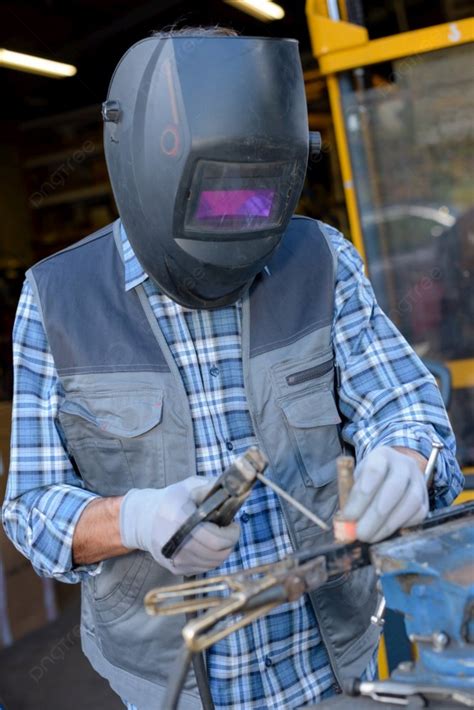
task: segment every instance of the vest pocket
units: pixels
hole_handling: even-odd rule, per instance
[[[177,577],[167,570],[159,566],[147,552],[136,551],[131,554],[105,561],[103,571],[94,578],[94,596],[91,602],[91,613],[95,621],[95,634],[103,656],[116,667],[157,684],[166,685],[170,674],[175,672],[175,660],[178,650],[182,645],[182,637],[180,631],[185,622],[184,616],[169,616],[151,617],[147,615],[144,606],[144,595],[153,587],[174,584],[183,581],[183,577]]]
[[[104,561],[101,573],[94,578],[94,596],[95,608],[99,622],[105,624],[113,622],[128,612],[131,606],[143,603],[141,591],[150,567],[154,562],[150,555],[142,551],[135,551],[131,553]]]
[[[127,391],[99,392],[67,398],[60,408],[58,418],[64,433],[68,450],[75,462],[88,489],[105,496],[122,495],[132,487],[165,486],[162,438],[160,423],[162,418],[163,394],[161,390]]]
[[[319,487],[327,484],[336,477],[336,467],[335,460],[341,452],[341,448],[338,425],[341,421],[332,393],[328,390],[322,389],[304,393],[297,397],[280,399],[279,403],[283,411],[291,441],[292,441],[305,485]]]

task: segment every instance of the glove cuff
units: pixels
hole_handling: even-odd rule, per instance
[[[152,527],[154,519],[157,513],[157,508],[162,497],[162,491],[154,489],[132,489],[125,496],[121,504],[120,511],[120,531],[122,543],[125,547],[132,549],[138,549],[149,551],[152,538]]]

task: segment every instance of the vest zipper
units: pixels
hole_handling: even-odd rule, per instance
[[[333,368],[333,357],[331,359],[310,368],[308,368],[299,372],[291,374],[286,377],[287,384],[290,386],[296,385],[316,378],[328,373]]]

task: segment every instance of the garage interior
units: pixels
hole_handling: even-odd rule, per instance
[[[128,47],[154,30],[180,26],[230,26],[242,34],[298,38],[304,71],[310,130],[321,132],[322,148],[319,160],[310,167],[298,212],[328,222],[353,238],[327,81],[313,53],[304,0],[278,0],[285,13],[282,19],[265,22],[222,0],[183,1],[177,0],[72,0],[65,4],[56,0],[9,0],[2,3],[2,48],[75,65],[76,75],[59,80],[0,66],[0,91],[3,98],[0,137],[0,207],[2,215],[0,253],[0,503],[4,495],[9,462],[10,419],[13,384],[11,333],[25,271],[34,263],[99,229],[118,217],[103,154],[101,106],[115,65]],[[433,154],[438,162],[437,192],[421,190],[415,203],[408,189],[394,192],[392,183],[378,185],[384,219],[392,224],[398,246],[383,258],[399,259],[400,271],[413,256],[403,240],[407,229],[428,230],[433,239],[452,229],[453,238],[442,243],[442,253],[453,269],[443,283],[451,294],[450,319],[436,320],[425,315],[437,307],[438,278],[432,268],[428,275],[434,287],[413,291],[426,275],[421,266],[410,284],[397,285],[395,293],[386,295],[388,310],[411,343],[419,346],[419,354],[431,361],[465,363],[451,368],[452,390],[449,412],[459,441],[459,457],[469,480],[474,472],[473,371],[474,346],[472,273],[474,269],[473,191],[463,180],[466,159],[472,165],[472,104],[473,56],[468,44],[463,47],[454,66],[457,73],[450,104],[426,105],[424,133],[434,130],[428,112],[438,110],[445,130],[433,140]],[[28,562],[13,547],[0,528],[0,710],[100,708],[104,710],[124,707],[103,680],[97,676],[81,653],[78,633],[80,588],[37,578]],[[371,40],[464,20],[472,14],[472,4],[464,0],[389,0],[381,4],[366,0],[355,5]],[[386,114],[380,141],[396,127],[397,96],[392,91],[393,65],[380,61],[364,79],[366,88],[386,86]],[[416,91],[413,76],[423,79],[423,60],[405,60],[397,75],[407,90]],[[471,205],[471,212],[456,210],[438,196],[445,191],[444,172],[448,183],[459,176],[457,199],[461,205]],[[366,212],[368,232],[378,222],[381,208],[377,205]],[[371,275],[382,291],[387,280],[387,273],[374,266]],[[426,82],[449,81],[426,63]],[[459,146],[463,130],[464,154],[450,147],[449,124]],[[378,170],[384,161],[371,166],[368,159],[368,184],[371,169]],[[373,199],[361,190],[360,204]],[[409,180],[413,164],[399,181]],[[353,145],[353,161],[357,162],[358,146]],[[383,191],[392,193],[389,207]]]

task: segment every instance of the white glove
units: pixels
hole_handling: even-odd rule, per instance
[[[368,542],[377,542],[387,537],[400,528],[421,523],[429,511],[428,493],[423,474],[414,459],[388,446],[381,446],[376,448],[365,457],[356,468],[354,475],[356,480],[343,512],[344,518],[357,521],[357,539]]]
[[[208,522],[200,523],[172,559],[165,558],[161,553],[161,548],[178,529],[187,518],[195,512],[198,503],[204,498],[215,483],[211,480],[206,482],[202,477],[193,476],[180,482],[161,489],[133,489],[126,494],[121,504],[120,515],[120,529],[123,546],[148,551],[159,564],[175,574],[189,576],[210,570],[222,564],[228,556],[239,538],[240,526],[234,522],[224,528]]]

